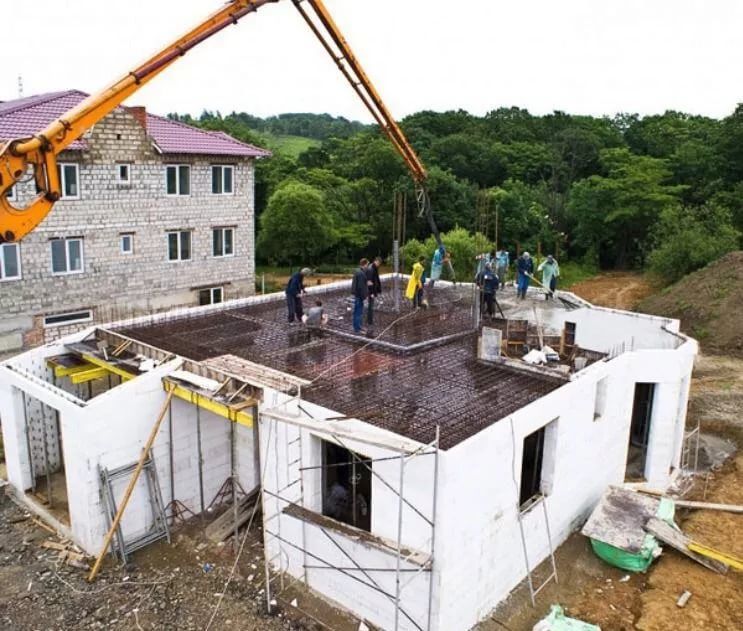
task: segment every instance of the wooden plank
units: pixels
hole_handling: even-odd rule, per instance
[[[638,489],[639,492],[656,497],[665,497],[673,501],[677,507],[697,509],[702,509],[729,512],[736,514],[743,514],[743,505],[739,505],[718,503],[711,503],[696,501],[678,499],[667,496],[664,492],[652,489]]]
[[[646,530],[662,542],[667,544],[691,559],[713,571],[723,574],[727,573],[728,567],[726,564],[720,562],[701,555],[693,551],[689,547],[691,541],[684,533],[674,528],[667,523],[655,517],[649,519],[645,527]]]
[[[231,505],[226,510],[205,529],[205,536],[210,540],[216,543],[223,541],[234,532],[236,522],[238,528],[244,525],[249,519],[252,513],[256,502],[259,501],[259,488],[258,486],[239,502],[238,507],[238,516],[236,521]]]

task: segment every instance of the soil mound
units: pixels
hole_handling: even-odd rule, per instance
[[[725,256],[639,303],[637,311],[680,319],[682,331],[696,338],[707,352],[743,356],[743,251],[735,251]]]

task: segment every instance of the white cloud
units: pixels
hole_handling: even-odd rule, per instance
[[[480,115],[495,107],[517,105],[541,114],[555,110],[598,115],[624,111],[652,113],[673,109],[719,117],[729,114],[742,98],[741,91],[743,3],[727,0],[326,0],[327,5],[395,115],[401,117],[421,109],[441,110],[463,108]],[[262,116],[288,111],[326,112],[369,121],[361,104],[288,0],[266,7],[197,48],[130,99],[130,104],[144,104],[153,112],[247,111]],[[8,3],[0,12],[3,25],[3,62],[0,66],[0,101],[17,97],[17,76],[22,74],[26,95],[71,87],[91,91],[104,87],[221,5],[219,0],[128,0],[119,3],[96,0],[38,0]]]

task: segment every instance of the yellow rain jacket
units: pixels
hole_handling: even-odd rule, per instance
[[[422,283],[421,281],[424,270],[423,266],[420,262],[416,262],[413,267],[412,273],[407,286],[405,296],[408,300],[414,300],[417,291],[422,288]]]

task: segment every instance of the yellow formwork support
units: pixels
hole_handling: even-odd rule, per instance
[[[93,365],[89,365],[86,370],[78,371],[70,375],[71,383],[77,385],[105,377],[110,373],[104,368]]]
[[[699,543],[695,541],[691,541],[686,545],[690,550],[697,553],[725,564],[737,570],[743,571],[743,560],[740,559],[731,554],[723,552]]]
[[[231,421],[249,427],[253,427],[253,415],[243,410],[213,400],[199,393],[186,388],[169,381],[163,381],[164,389],[169,392],[172,388],[174,396],[198,406],[199,407]],[[245,402],[241,400],[240,407],[246,407]]]
[[[86,361],[111,373],[119,376],[122,380],[127,381],[138,376],[134,374],[105,361],[94,356],[83,353],[82,356]]]
[[[53,358],[47,360],[47,365],[53,369],[55,378],[60,378],[67,377],[83,372],[85,372],[97,366],[89,363],[80,364],[73,366],[65,366],[56,362]]]

